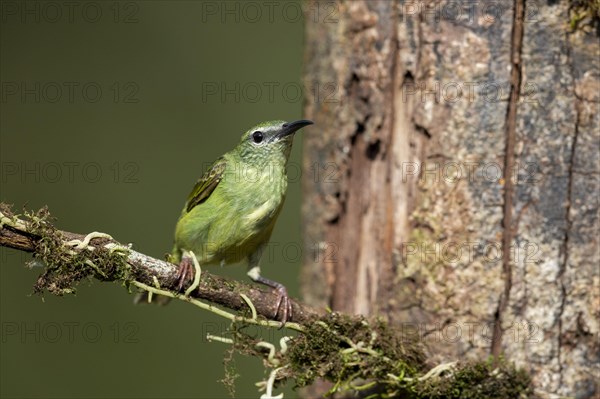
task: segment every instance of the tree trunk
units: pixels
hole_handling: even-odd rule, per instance
[[[304,177],[304,243],[303,294],[308,303],[346,312],[384,316],[408,334],[419,334],[428,345],[435,361],[478,359],[501,355],[531,372],[536,392],[590,398],[598,395],[600,291],[598,232],[600,81],[598,32],[585,27],[571,30],[569,24],[574,14],[567,1],[448,2],[356,1],[309,4],[306,27],[305,84],[313,89],[307,98],[306,116],[316,122],[313,134],[305,136],[304,169],[313,171]]]

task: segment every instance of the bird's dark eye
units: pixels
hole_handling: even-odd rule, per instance
[[[263,133],[259,131],[255,131],[252,135],[252,138],[255,143],[261,143],[263,140]]]

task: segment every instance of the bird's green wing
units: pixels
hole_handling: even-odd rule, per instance
[[[189,212],[196,206],[207,200],[218,185],[222,179],[226,166],[226,160],[222,157],[214,162],[209,169],[195,185],[187,200],[186,211]]]

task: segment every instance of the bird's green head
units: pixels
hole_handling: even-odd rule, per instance
[[[287,162],[291,149],[294,133],[303,127],[314,123],[308,120],[300,120],[292,122],[287,122],[280,120],[275,120],[261,123],[253,127],[244,133],[237,148],[239,154],[243,161],[260,164],[265,162],[276,161]]]

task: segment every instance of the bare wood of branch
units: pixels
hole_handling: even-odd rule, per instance
[[[257,288],[249,284],[224,278],[207,272],[203,270],[198,289],[190,293],[190,297],[207,301],[235,311],[248,309],[248,305],[240,294],[246,295],[255,307],[257,314],[269,319],[273,318],[276,312],[277,294]],[[176,292],[176,278],[177,266],[166,261],[157,259],[130,249],[126,261],[130,267],[131,277],[135,280],[148,286],[155,287],[155,277],[162,290]],[[0,246],[11,248],[27,252],[34,252],[40,237],[32,233],[25,221],[7,215],[9,207],[5,204],[0,203],[0,215],[2,219],[0,231]],[[301,324],[309,322],[321,313],[317,310],[292,299],[293,314],[291,321]],[[93,238],[89,244],[103,251],[109,251],[103,247],[111,243],[118,245],[123,245],[112,239],[106,238]],[[84,241],[85,235],[57,230],[60,236],[64,238],[64,243],[74,240]]]

